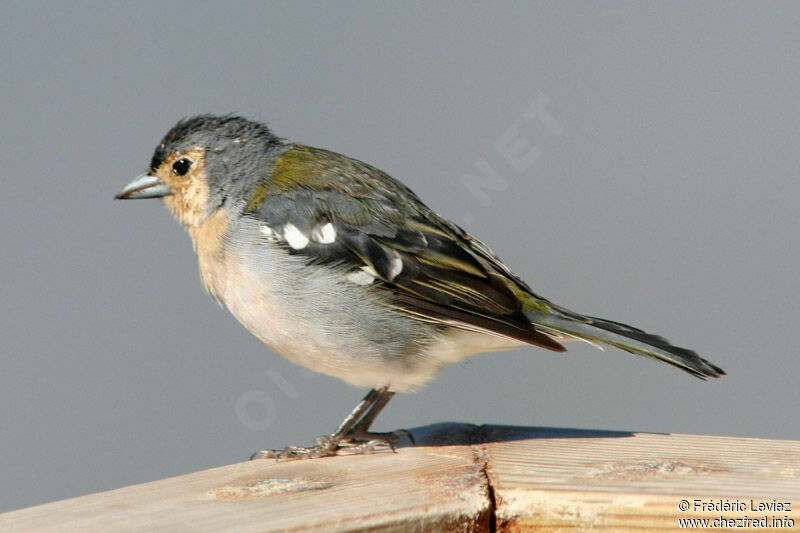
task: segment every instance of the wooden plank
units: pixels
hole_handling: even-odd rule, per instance
[[[497,530],[502,531],[596,529],[626,531],[634,529],[673,530],[680,526],[679,519],[734,519],[732,529],[740,529],[745,519],[766,519],[767,528],[785,530],[800,528],[800,442],[771,440],[666,434],[511,428],[483,428],[480,439],[496,504]],[[682,500],[688,501],[688,510],[679,509]],[[790,510],[780,509],[783,502],[790,502]],[[759,511],[758,504],[773,508]]]
[[[488,531],[491,511],[486,478],[469,447],[407,449],[395,454],[388,452],[365,456],[347,456],[288,462],[262,460],[236,464],[163,480],[29,508],[0,515],[0,531],[224,531],[228,532],[305,531]]]
[[[608,531],[673,530],[679,527],[678,519],[697,518],[719,519],[770,518],[769,530],[800,530],[800,442],[717,437],[541,428],[479,427],[462,424],[441,424],[411,430],[418,445],[367,456],[349,456],[290,462],[258,461],[241,463],[169,479],[39,506],[0,515],[0,531],[79,531],[183,530],[200,531],[366,531],[557,531],[597,529]],[[751,505],[775,505],[790,502],[790,510],[752,510]],[[712,507],[718,502],[745,506],[719,511]],[[690,503],[687,512],[678,508],[682,499]],[[749,529],[732,523],[730,529]],[[711,509],[698,508],[705,502]]]

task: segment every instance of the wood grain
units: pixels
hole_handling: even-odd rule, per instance
[[[212,531],[216,532],[319,531],[485,531],[489,530],[490,506],[485,476],[469,448],[406,449],[396,454],[389,452],[365,456],[348,456],[289,462],[262,460],[236,464],[163,480],[29,508],[0,515],[0,531]]]
[[[0,515],[0,531],[326,531],[578,531],[594,529],[606,531],[675,530],[681,518],[787,517],[794,525],[771,530],[800,530],[800,442],[737,438],[604,431],[441,424],[411,430],[418,445],[366,456],[349,456],[290,462],[263,460],[236,464],[172,478],[25,509]],[[791,511],[680,511],[680,500],[694,501],[791,502]]]
[[[595,529],[629,531],[633,529],[664,530],[678,529],[680,518],[790,517],[800,529],[800,442],[756,439],[665,434],[544,430],[513,428],[486,428],[484,458],[495,497],[498,530],[577,530]],[[710,502],[721,500],[738,501],[748,507],[744,512],[693,511],[695,500]],[[749,508],[751,502],[792,502],[791,512],[757,512]],[[680,511],[678,505],[683,498],[691,503],[689,511]]]

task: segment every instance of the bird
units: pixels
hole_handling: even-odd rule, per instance
[[[197,257],[203,288],[260,341],[290,361],[370,391],[332,433],[320,437],[311,445],[256,452],[251,458],[301,459],[352,453],[369,453],[385,446],[394,447],[402,431],[387,433],[369,432],[371,424],[395,393],[412,392],[429,382],[444,367],[474,355],[531,345],[561,353],[567,341],[584,341],[599,347],[609,346],[667,363],[701,379],[721,377],[726,372],[691,350],[673,345],[662,337],[622,323],[573,312],[537,294],[486,245],[449,220],[435,213],[407,186],[372,165],[341,154],[278,138],[266,124],[237,115],[203,114],[179,120],[156,147],[147,169],[116,194],[117,199],[160,199],[190,235]]]

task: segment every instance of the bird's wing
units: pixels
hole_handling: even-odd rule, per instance
[[[244,214],[264,224],[263,234],[289,253],[307,257],[309,263],[336,265],[355,283],[369,284],[386,291],[390,305],[419,319],[454,327],[503,336],[557,351],[564,351],[563,347],[550,336],[537,329],[522,312],[534,309],[546,313],[550,302],[537,296],[484,245],[453,224],[439,217],[423,204],[411,190],[381,171],[364,163],[332,152],[298,145],[294,145],[275,161],[272,173],[253,189]]]

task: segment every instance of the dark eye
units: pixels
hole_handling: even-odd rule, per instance
[[[185,176],[189,170],[192,164],[192,161],[186,158],[181,158],[174,162],[172,166],[173,173],[179,176]]]

